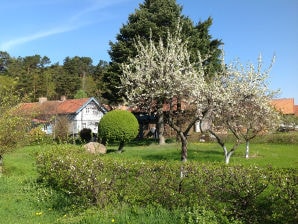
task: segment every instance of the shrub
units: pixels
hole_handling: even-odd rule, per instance
[[[42,131],[41,127],[37,127],[32,129],[31,129],[28,135],[29,139],[29,143],[32,145],[37,144],[43,144],[50,143],[52,140],[51,136],[47,135],[44,131]]]
[[[0,161],[1,163],[2,156],[6,153],[12,150],[18,146],[26,144],[26,134],[28,129],[30,125],[30,120],[25,117],[20,116],[15,113],[14,111],[10,112],[11,111],[6,111],[1,114],[0,121]]]
[[[257,143],[263,143],[282,144],[298,144],[298,133],[297,131],[294,131],[290,132],[279,132],[271,133],[261,136],[257,136],[256,139],[253,139],[252,142]]]
[[[80,148],[71,148],[67,146],[60,147],[56,146],[52,151],[44,152],[38,156],[38,170],[43,180],[55,188],[74,196],[80,197],[82,202],[94,204],[104,207],[111,205],[115,206],[124,204],[132,206],[159,206],[171,210],[182,208],[189,208],[188,215],[183,218],[195,222],[195,218],[205,218],[209,221],[220,220],[225,223],[225,217],[230,220],[238,220],[244,223],[294,223],[298,220],[297,197],[297,169],[281,169],[235,166],[227,166],[223,164],[208,164],[188,163],[183,165],[179,162],[147,162],[136,160],[127,160],[104,157],[95,157],[86,153]]]
[[[60,142],[66,142],[68,141],[69,129],[69,121],[67,117],[57,117],[56,119],[56,123],[54,129],[54,135],[56,140]]]
[[[98,138],[104,143],[107,141],[119,141],[120,143],[119,147],[119,151],[122,151],[125,142],[128,142],[132,140],[137,137],[139,125],[137,120],[135,116],[131,113],[128,111],[116,110],[108,112],[101,120],[100,120],[98,128]]]
[[[83,128],[80,132],[79,134],[82,141],[82,142],[87,143],[91,141],[92,137],[92,133],[91,129],[85,128]]]

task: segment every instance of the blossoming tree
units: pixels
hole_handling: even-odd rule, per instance
[[[150,39],[148,43],[143,43],[139,40],[136,41],[135,46],[137,50],[137,56],[130,59],[129,63],[122,65],[123,76],[121,78],[121,86],[130,104],[134,105],[141,109],[150,113],[156,111],[159,119],[165,120],[164,115],[166,115],[168,123],[176,132],[180,138],[182,143],[181,154],[181,161],[187,161],[187,135],[191,128],[198,119],[198,114],[196,108],[192,108],[191,105],[196,105],[197,97],[201,95],[197,93],[202,91],[205,87],[205,83],[203,70],[198,68],[198,66],[190,62],[190,55],[187,49],[187,42],[182,41],[181,34],[181,27],[179,26],[174,34],[168,33],[166,44],[161,39],[157,45]],[[178,126],[177,124],[177,117],[182,118],[185,111],[180,105],[187,103],[187,111],[192,113],[188,118],[180,119]],[[168,109],[163,109],[165,105]]]
[[[249,140],[273,125],[277,117],[269,103],[274,93],[268,89],[267,81],[270,69],[263,71],[261,59],[256,70],[253,65],[249,65],[245,68],[239,62],[226,65],[223,58],[221,67],[211,75],[205,72],[206,66],[198,51],[198,61],[192,63],[187,48],[187,42],[181,40],[181,27],[179,26],[174,34],[168,33],[166,44],[161,40],[157,46],[151,39],[147,44],[137,40],[135,44],[137,51],[137,56],[130,59],[129,63],[122,64],[121,88],[130,103],[149,113],[157,111],[158,118],[166,121],[181,139],[181,161],[187,161],[187,135],[195,123],[199,120],[203,128],[214,136],[223,149],[226,163],[230,162],[230,158],[244,138],[248,146]],[[226,130],[230,131],[235,137],[234,145],[229,150],[221,134]]]
[[[230,158],[239,145],[244,140],[246,143],[246,158],[248,158],[249,150],[249,141],[257,135],[275,127],[278,117],[277,113],[270,104],[270,101],[276,92],[272,91],[268,88],[268,79],[271,66],[267,70],[262,70],[262,61],[260,56],[258,63],[257,70],[251,63],[245,67],[238,61],[227,66],[223,69],[223,73],[219,76],[213,77],[208,86],[209,90],[204,92],[205,98],[201,103],[200,108],[204,108],[201,124],[208,122],[210,123],[208,130],[216,139],[223,149],[225,157],[225,162],[229,164]],[[222,136],[225,131],[231,132],[235,139],[234,143],[230,149],[228,149]]]

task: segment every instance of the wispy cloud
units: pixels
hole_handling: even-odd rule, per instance
[[[28,43],[29,42],[50,36],[68,32],[75,30],[95,22],[94,20],[91,22],[86,20],[84,17],[91,13],[99,10],[103,10],[116,4],[122,3],[128,0],[112,0],[108,1],[96,0],[92,4],[84,8],[71,16],[70,18],[66,19],[64,23],[59,25],[54,28],[45,29],[34,33],[15,38],[6,42],[0,43],[0,50],[4,51],[8,51],[16,46]]]
[[[69,26],[67,27],[62,27],[56,28],[49,30],[45,31],[41,31],[25,36],[20,37],[15,39],[10,40],[1,44],[0,47],[1,50],[6,51],[7,51],[14,47],[18,45],[24,44],[38,39],[43,38],[57,34],[68,32],[74,30],[78,28],[79,27]]]

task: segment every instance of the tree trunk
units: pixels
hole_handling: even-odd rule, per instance
[[[245,158],[248,159],[249,157],[249,142],[247,139],[246,144],[246,149]]]
[[[118,148],[118,152],[121,153],[123,152],[124,145],[124,141],[120,141],[119,147]]]
[[[185,137],[183,132],[180,132],[179,135],[180,135],[181,143],[181,160],[182,162],[186,162],[187,160],[187,138]]]
[[[224,153],[225,163],[228,164],[229,164],[230,160],[231,157],[234,151],[233,150],[229,151],[227,149],[225,145],[222,146]]]
[[[159,110],[158,108],[158,130],[159,144],[161,145],[165,144],[164,131],[164,118],[162,106]]]
[[[229,164],[231,156],[232,156],[233,152],[234,151],[229,151],[225,157],[225,163],[228,164]]]

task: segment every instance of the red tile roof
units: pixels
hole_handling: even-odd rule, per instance
[[[88,102],[90,98],[84,98],[80,99],[74,99],[62,101],[58,106],[57,109],[58,114],[71,114],[76,112]]]
[[[284,114],[294,114],[294,98],[285,98],[281,99],[275,99],[271,101],[271,104],[279,111]]]
[[[298,116],[298,105],[294,105],[294,112],[295,116]]]
[[[91,98],[84,98],[80,99],[73,99],[61,101],[47,101],[31,103],[24,103],[20,105],[19,110],[24,113],[27,114],[42,114],[46,115],[67,114],[72,114],[76,112],[87,103],[90,99]]]

